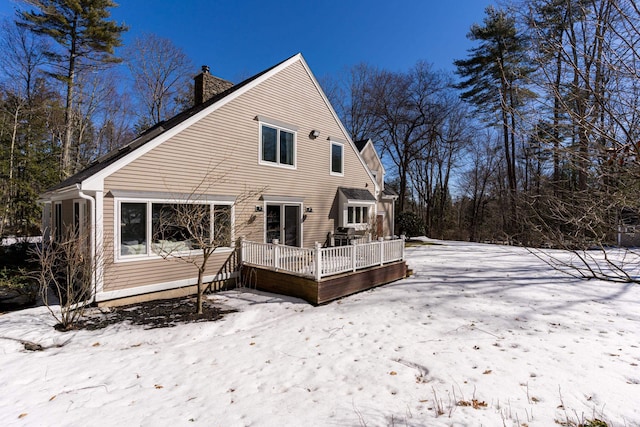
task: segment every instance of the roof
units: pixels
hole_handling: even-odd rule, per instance
[[[359,188],[355,188],[339,187],[339,191],[349,200],[354,200],[371,202],[375,202],[376,199],[368,190]]]
[[[238,90],[287,61],[296,56],[296,54],[272,66],[216,95],[204,102],[194,106],[178,114],[171,118],[161,122],[148,129],[139,135],[129,143],[102,156],[93,161],[89,166],[45,191],[50,192],[81,183],[83,181],[139,148],[213,104],[229,96]]]
[[[354,141],[354,143],[359,151],[362,152],[362,151],[365,147],[369,141],[369,139],[364,139],[366,140]]]
[[[396,191],[389,187],[385,185],[383,191],[383,195],[389,197],[399,197],[398,193]]]

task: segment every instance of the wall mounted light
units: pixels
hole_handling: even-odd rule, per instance
[[[263,211],[263,207],[259,205],[256,205],[255,207],[255,211],[257,212],[261,212]]]
[[[317,130],[312,130],[309,135],[310,138],[313,139],[317,138],[320,134],[321,133]]]

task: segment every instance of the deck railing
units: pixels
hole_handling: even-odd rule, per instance
[[[314,278],[318,280],[324,277],[380,265],[404,259],[404,235],[399,239],[387,240],[383,239],[366,243],[357,243],[347,246],[330,247],[324,248],[318,243],[312,248],[301,248],[271,243],[265,244],[242,240],[241,247],[241,258],[243,264],[271,269]]]

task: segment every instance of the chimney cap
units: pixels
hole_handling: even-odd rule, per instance
[[[202,72],[205,74],[209,74],[210,70],[210,67],[207,65],[202,65]]]

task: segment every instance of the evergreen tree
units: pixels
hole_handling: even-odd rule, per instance
[[[528,40],[517,31],[515,18],[503,10],[490,6],[485,10],[486,16],[482,25],[474,24],[467,37],[471,40],[479,42],[479,46],[472,48],[468,59],[454,61],[457,72],[464,80],[456,86],[463,90],[462,97],[492,120],[495,113],[500,115],[499,125],[502,129],[502,134],[508,187],[510,192],[511,223],[516,220],[516,208],[515,204],[517,191],[516,160],[516,143],[517,111],[527,97],[532,95],[524,86],[524,82],[531,71],[526,53]]]
[[[47,55],[58,65],[50,74],[65,84],[66,90],[64,137],[62,141],[61,168],[63,176],[68,175],[72,172],[71,158],[73,133],[74,95],[77,74],[84,67],[102,65],[119,61],[114,55],[114,48],[121,44],[120,38],[126,27],[108,19],[110,15],[109,9],[117,5],[110,0],[27,0],[34,9],[20,12],[21,24],[35,33],[51,38],[56,42],[58,49],[52,48],[47,50]]]

